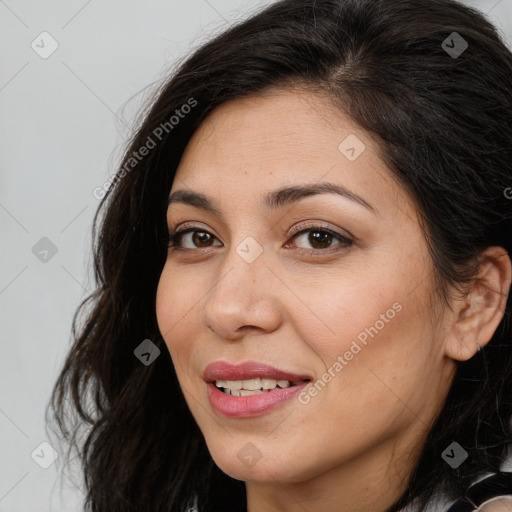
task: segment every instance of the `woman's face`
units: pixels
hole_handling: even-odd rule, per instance
[[[172,358],[184,396],[217,465],[230,476],[241,480],[265,482],[300,482],[352,466],[351,478],[370,464],[382,472],[403,453],[405,460],[422,447],[420,441],[438,411],[453,377],[454,363],[443,353],[444,314],[434,323],[431,305],[433,268],[413,203],[393,179],[377,153],[376,143],[346,116],[320,97],[308,92],[275,91],[270,94],[231,102],[218,108],[203,122],[187,146],[171,190],[206,195],[218,213],[178,198],[169,206],[167,220],[171,231],[191,226],[196,230],[183,234],[176,248],[170,250],[159,283],[156,301],[158,324]],[[264,392],[275,397],[290,393],[285,401],[263,397],[269,407],[258,409],[262,396],[228,396],[204,380],[204,369],[213,361],[262,363],[311,381],[292,390]],[[280,194],[269,207],[266,197],[285,187],[317,187],[329,183],[347,193]],[[229,383],[233,389],[244,383]]]

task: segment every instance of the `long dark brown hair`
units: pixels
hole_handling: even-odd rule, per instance
[[[48,405],[47,421],[69,447],[68,456],[76,449],[83,470],[87,509],[96,512],[186,511],[192,496],[197,496],[200,511],[245,511],[245,484],[222,473],[211,458],[202,435],[185,402],[168,351],[156,324],[155,300],[157,286],[167,255],[166,203],[181,156],[193,133],[212,110],[228,101],[296,84],[324,94],[380,142],[381,157],[416,202],[436,274],[440,299],[448,302],[447,285],[470,283],[478,256],[488,246],[501,246],[511,253],[512,229],[512,55],[492,25],[480,13],[452,0],[281,0],[216,37],[185,59],[161,85],[130,141],[116,177],[100,203],[93,225],[95,291],[81,303],[73,319],[72,345]],[[421,512],[437,490],[455,500],[479,476],[499,470],[512,440],[512,344],[509,297],[504,317],[489,344],[468,361],[460,362],[451,388],[403,495],[387,512],[395,512],[414,501]],[[440,455],[455,439],[469,454],[467,461],[453,470]],[[161,349],[160,357],[146,367],[133,352],[147,338]]]

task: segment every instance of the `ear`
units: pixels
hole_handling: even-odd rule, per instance
[[[479,257],[479,266],[475,277],[463,297],[455,301],[453,313],[453,321],[445,342],[445,353],[453,359],[463,361],[470,359],[478,350],[478,344],[483,348],[490,340],[503,318],[511,283],[512,264],[505,248],[493,246],[486,249]]]

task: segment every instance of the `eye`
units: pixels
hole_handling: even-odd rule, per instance
[[[188,227],[169,234],[168,243],[168,247],[174,250],[190,250],[210,247],[208,243],[217,238],[207,231],[196,226],[197,227]],[[183,247],[182,241],[189,233],[193,236],[188,237],[192,244],[199,244],[192,247]]]
[[[298,252],[313,255],[320,255],[341,250],[349,246],[353,245],[353,241],[341,234],[335,231],[320,225],[311,225],[307,226],[301,225],[292,229],[292,240],[303,240],[314,248],[312,249],[297,247]],[[201,249],[205,249],[213,246],[212,242],[217,239],[214,235],[198,226],[190,226],[170,234],[167,240],[168,244],[168,248],[174,251],[184,251]],[[183,242],[188,240],[192,245],[185,248]],[[337,240],[339,242],[332,247],[332,242]],[[289,242],[284,247],[289,247]]]
[[[321,225],[310,225],[306,226],[302,225],[293,228],[292,232],[296,232],[292,238],[294,240],[300,240],[301,238],[308,244],[314,248],[312,249],[298,247],[299,252],[314,255],[321,255],[323,254],[341,250],[346,247],[353,245],[353,241],[341,234],[335,231]],[[339,243],[333,246],[331,245],[336,239]]]

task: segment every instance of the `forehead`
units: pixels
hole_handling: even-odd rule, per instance
[[[381,159],[376,141],[347,115],[322,96],[303,90],[275,90],[258,96],[234,100],[217,107],[200,125],[187,145],[177,170],[171,192],[186,189],[202,192],[218,199],[219,204],[239,201],[243,204],[251,204],[257,199],[261,202],[270,191],[286,186],[320,184],[327,182],[340,186],[375,206],[376,210],[384,212],[393,204],[403,210],[414,210],[413,202],[393,178],[391,172]]]

